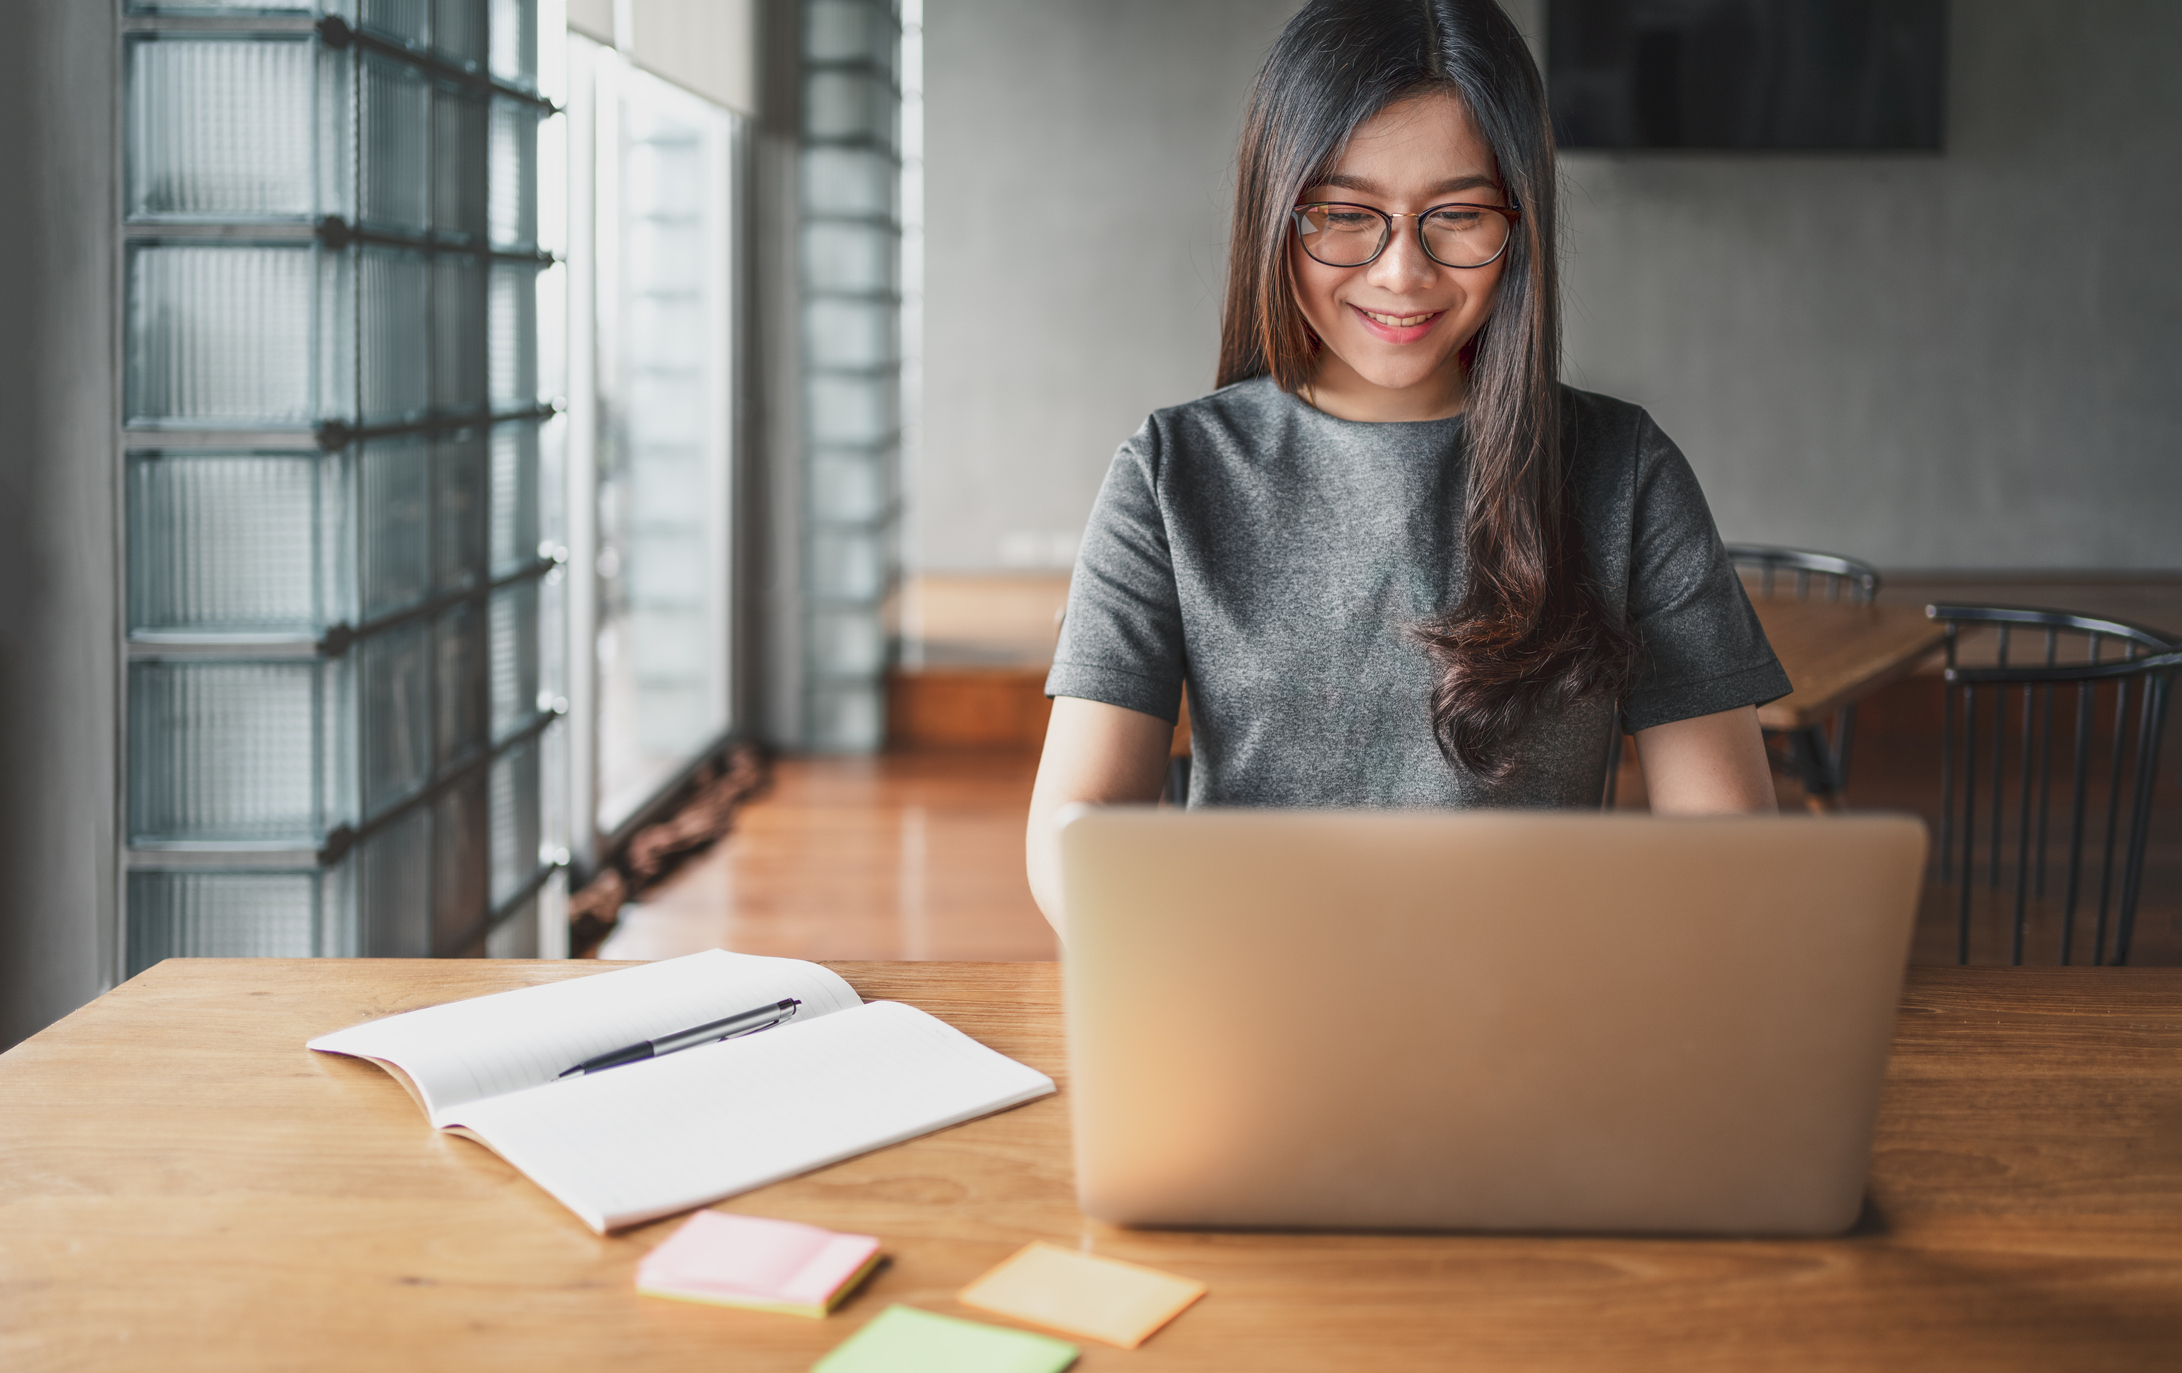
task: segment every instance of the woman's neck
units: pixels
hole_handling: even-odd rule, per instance
[[[1467,397],[1466,374],[1458,358],[1450,357],[1445,367],[1416,383],[1398,388],[1382,386],[1368,380],[1330,350],[1322,350],[1315,374],[1302,390],[1302,398],[1316,409],[1340,419],[1361,422],[1429,421],[1450,418],[1463,413]]]

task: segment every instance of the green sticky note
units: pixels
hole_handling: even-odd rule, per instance
[[[903,1305],[893,1305],[815,1364],[812,1373],[1059,1373],[1077,1360],[1078,1347],[1050,1337],[935,1314]]]

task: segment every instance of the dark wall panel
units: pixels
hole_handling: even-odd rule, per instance
[[[1568,148],[1813,149],[1938,149],[1943,134],[1946,20],[1945,0],[1550,0],[1548,11],[1549,88],[1559,141]]]

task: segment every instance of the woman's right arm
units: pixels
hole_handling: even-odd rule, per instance
[[[1110,804],[1150,804],[1160,799],[1174,730],[1170,723],[1154,715],[1086,699],[1062,696],[1055,698],[1031,800],[1026,837],[1027,870],[1033,897],[1055,931],[1066,938],[1062,907],[1056,813],[1071,803]]]
[[[1026,824],[1026,867],[1033,897],[1050,924],[1066,938],[1055,815],[1070,804],[1149,804],[1159,798],[1186,672],[1179,593],[1169,544],[1166,512],[1158,493],[1160,438],[1155,417],[1119,447],[1085,526],[1046,689],[1055,697]]]

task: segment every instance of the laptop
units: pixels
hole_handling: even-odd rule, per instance
[[[1924,823],[1902,815],[1677,818],[1583,813],[1206,810],[1080,807],[1063,817],[1061,852],[1067,929],[1064,978],[1079,1205],[1094,1218],[1134,1226],[1789,1235],[1839,1234],[1857,1221],[1926,852]]]

